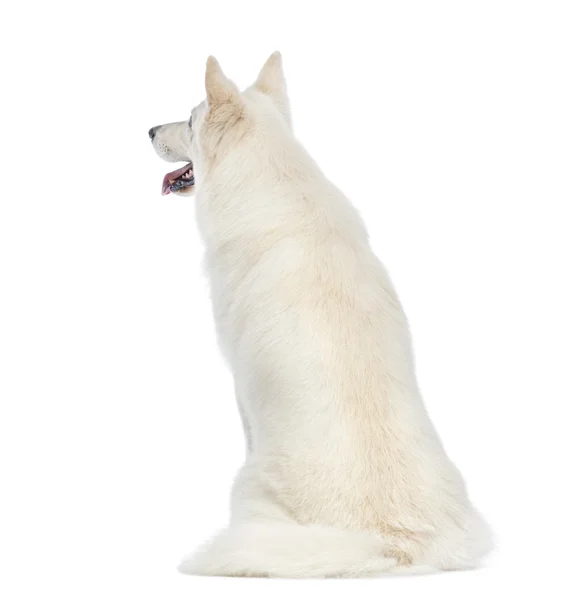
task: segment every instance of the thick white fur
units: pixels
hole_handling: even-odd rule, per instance
[[[206,76],[207,102],[195,109],[185,152],[195,165],[198,223],[207,248],[207,266],[220,345],[231,367],[248,444],[247,459],[233,485],[231,522],[224,531],[180,565],[181,572],[208,575],[293,577],[358,576],[416,570],[465,569],[475,567],[491,547],[490,530],[469,501],[461,475],[447,457],[426,412],[416,382],[407,321],[385,269],[370,248],[363,222],[343,194],[326,178],[292,133],[280,57],[276,52],[267,62],[254,86],[242,93],[225,77],[214,59],[209,59]]]

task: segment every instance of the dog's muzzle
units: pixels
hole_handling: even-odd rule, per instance
[[[189,188],[193,187],[195,182],[192,162],[188,162],[187,164],[180,168],[171,172],[167,173],[164,177],[162,185],[162,195],[167,195],[173,192],[184,194],[189,193]],[[152,143],[155,143],[156,133],[162,126],[155,126],[148,130],[149,137]]]

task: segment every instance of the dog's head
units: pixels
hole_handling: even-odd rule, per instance
[[[154,148],[161,158],[169,162],[187,162],[184,166],[165,175],[162,188],[163,196],[172,192],[181,195],[194,195],[196,175],[201,173],[245,136],[247,132],[269,125],[290,126],[289,106],[280,53],[276,52],[267,60],[254,84],[241,93],[233,82],[226,77],[214,57],[208,57],[205,77],[206,99],[193,109],[189,120],[160,125],[149,129],[149,135]]]

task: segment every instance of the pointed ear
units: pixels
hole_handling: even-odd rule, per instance
[[[281,53],[276,51],[268,59],[262,68],[256,81],[255,86],[261,92],[271,97],[278,108],[288,123],[291,124],[291,120],[289,104],[285,79],[283,71]]]
[[[208,104],[211,107],[218,105],[229,103],[234,103],[238,102],[240,97],[238,89],[234,83],[225,76],[218,62],[215,57],[209,56],[207,60],[205,79],[205,85]]]

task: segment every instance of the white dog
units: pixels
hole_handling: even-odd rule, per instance
[[[149,132],[156,151],[166,161],[189,160],[189,164],[165,176],[162,193],[196,194],[199,227],[207,248],[207,266],[220,345],[233,372],[248,448],[247,459],[234,482],[230,526],[179,566],[182,572],[205,575],[292,577],[361,576],[406,571],[465,569],[475,567],[491,548],[490,530],[469,501],[462,477],[446,455],[425,410],[415,378],[408,323],[385,270],[370,248],[366,230],[353,206],[324,175],[292,133],[289,108],[280,55],[276,52],[267,60],[256,82],[242,94],[224,74],[215,58],[208,58],[205,81],[207,99],[192,111],[190,120],[156,127]]]

